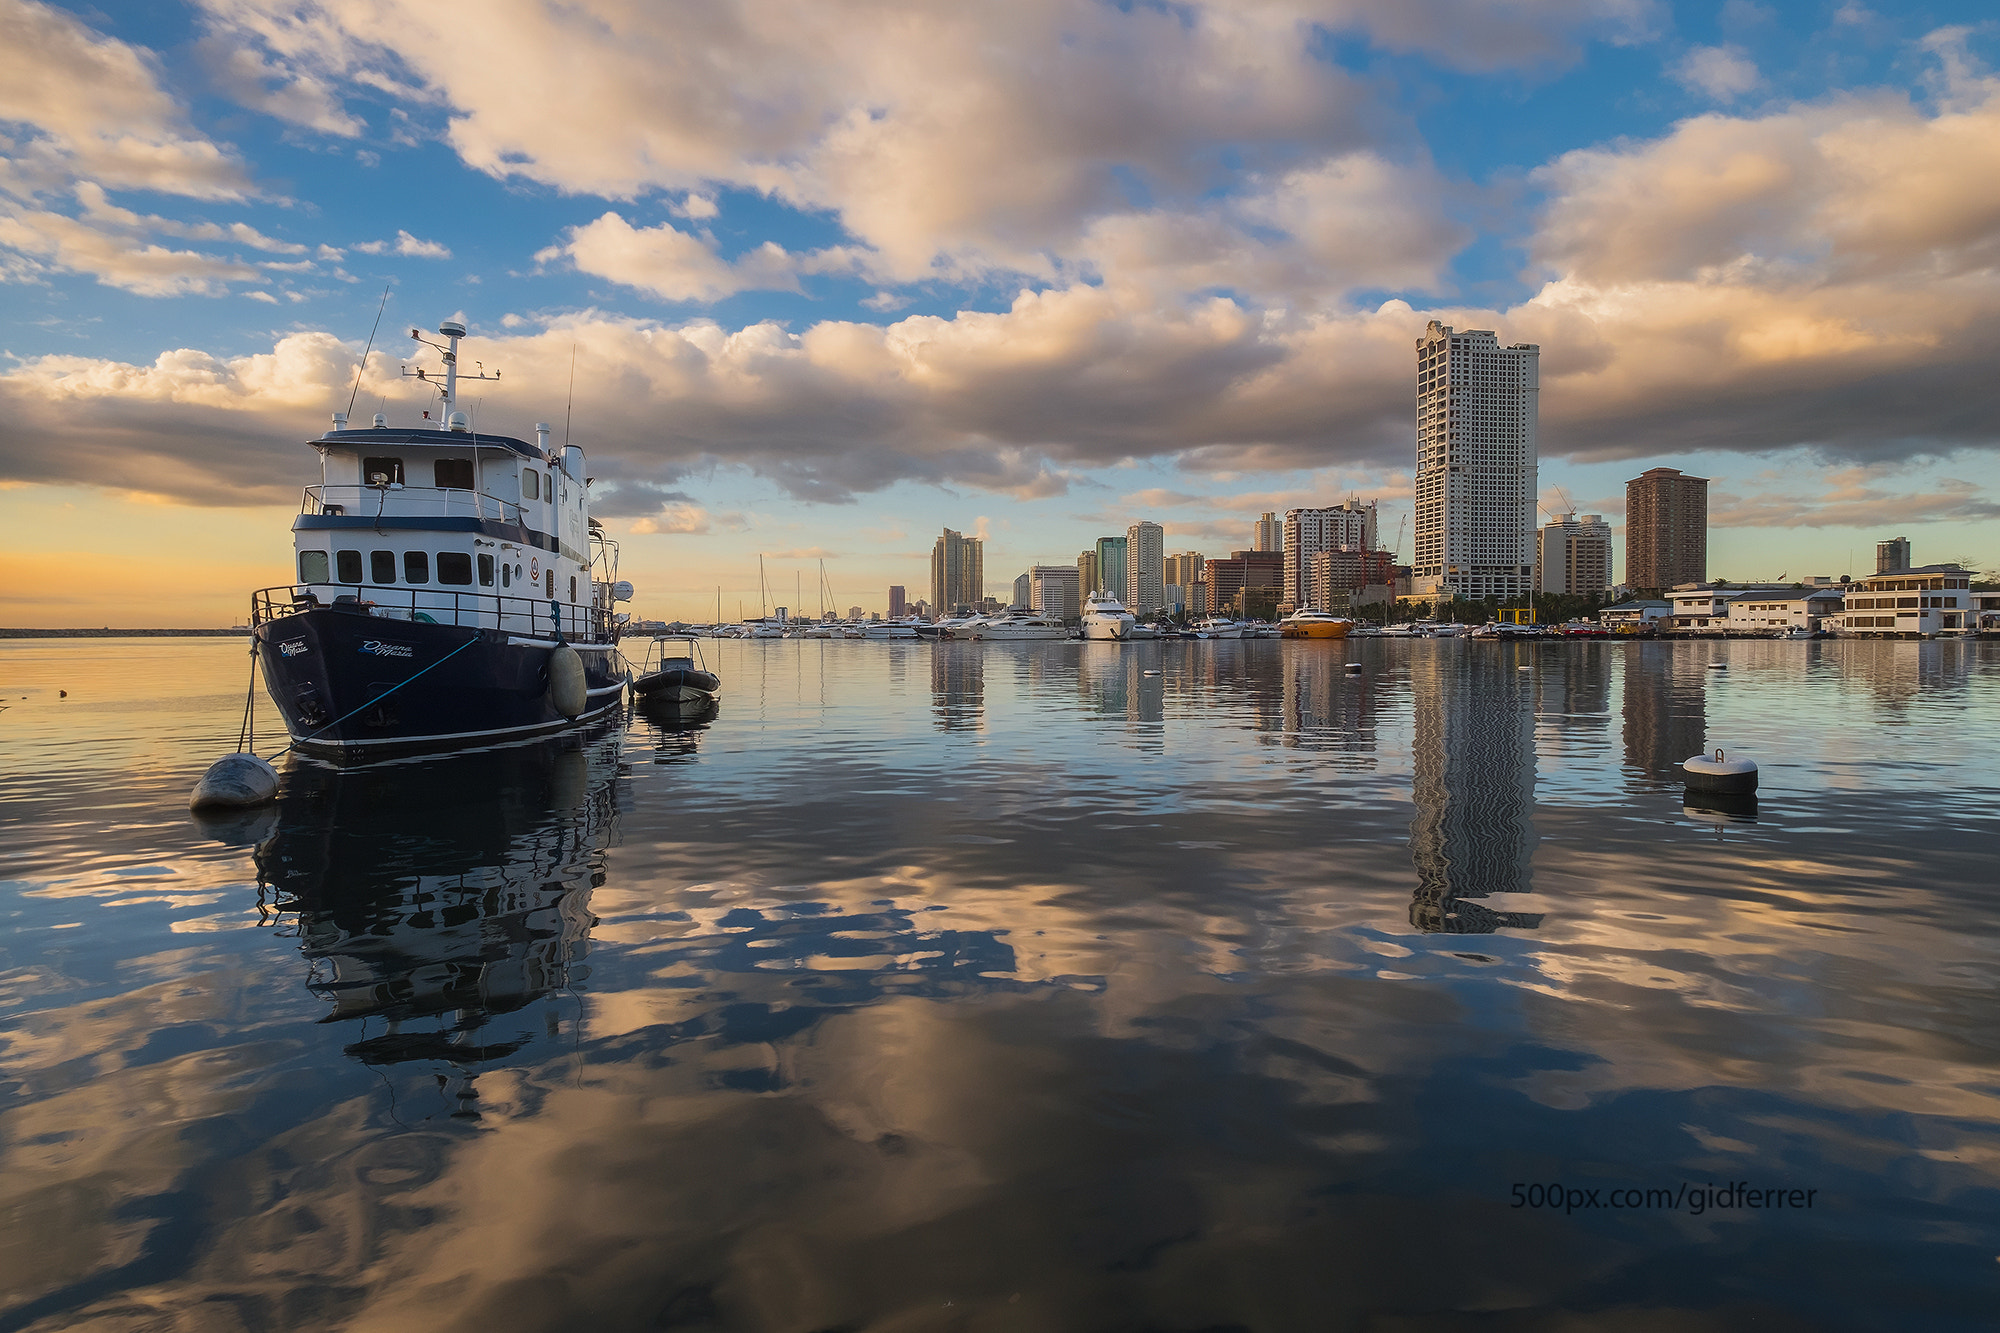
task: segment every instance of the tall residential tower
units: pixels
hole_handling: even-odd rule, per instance
[[[1142,521],[1128,528],[1126,538],[1127,566],[1127,594],[1124,599],[1127,608],[1136,616],[1149,616],[1163,608],[1164,530],[1161,525],[1148,521]]]
[[[1682,584],[1706,582],[1706,479],[1684,475],[1676,468],[1656,467],[1627,482],[1626,549],[1626,585],[1634,589],[1665,591]]]
[[[950,529],[944,529],[932,552],[931,601],[934,616],[947,616],[956,613],[958,609],[976,607],[984,597],[983,566],[983,542],[977,538],[967,538]]]
[[[1520,597],[1532,591],[1536,559],[1535,515],[1538,463],[1539,345],[1522,343],[1501,347],[1493,331],[1456,331],[1433,320],[1417,344],[1417,409],[1416,540],[1412,573],[1415,592],[1470,597]]]

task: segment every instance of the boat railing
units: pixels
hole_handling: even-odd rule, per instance
[[[250,625],[254,628],[282,618],[313,610],[328,609],[381,619],[494,630],[524,637],[555,639],[559,627],[563,638],[581,642],[614,643],[621,628],[613,611],[606,607],[568,604],[532,597],[387,586],[334,584],[277,586],[252,593]]]
[[[516,523],[523,522],[522,505],[474,490],[401,485],[338,485],[324,484],[304,487],[300,513],[310,515],[419,518],[466,517]]]

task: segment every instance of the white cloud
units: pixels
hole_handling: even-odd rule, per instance
[[[358,243],[350,246],[355,252],[372,255],[395,254],[400,256],[437,259],[447,259],[451,257],[451,250],[441,243],[417,238],[407,231],[399,229],[395,240]]]
[[[634,520],[627,526],[627,531],[636,535],[665,534],[707,534],[711,529],[711,520],[707,510],[697,505],[681,503],[667,506],[657,516],[645,516]]]
[[[128,233],[50,211],[28,208],[0,211],[0,246],[12,249],[29,261],[21,276],[47,268],[93,274],[102,284],[150,297],[222,294],[230,283],[262,280],[255,267],[190,250],[171,250],[156,244],[137,244]]]
[[[1670,69],[1671,75],[1686,88],[1718,102],[1727,103],[1755,90],[1762,81],[1756,65],[1739,46],[1697,46],[1689,50]]]
[[[801,259],[768,242],[729,262],[717,255],[712,242],[664,224],[649,228],[634,228],[614,210],[589,223],[568,229],[563,241],[536,254],[536,262],[545,264],[567,256],[580,271],[645,290],[670,301],[712,302],[748,289],[797,289]]]

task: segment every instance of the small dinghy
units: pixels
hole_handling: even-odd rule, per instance
[[[698,708],[713,703],[719,692],[719,677],[706,669],[699,643],[693,635],[660,635],[653,639],[632,689],[640,701],[656,705],[669,704]]]

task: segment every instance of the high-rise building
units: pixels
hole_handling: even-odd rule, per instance
[[[901,585],[891,585],[888,593],[889,615],[891,619],[900,619],[909,614],[905,587]]]
[[[1603,593],[1612,583],[1612,530],[1599,515],[1568,514],[1540,529],[1538,536],[1538,588],[1542,593],[1559,594]]]
[[[1127,537],[1100,537],[1096,543],[1097,569],[1100,588],[1123,600],[1127,592]]]
[[[1101,585],[1098,575],[1097,553],[1094,548],[1080,552],[1076,562],[1079,575],[1079,585],[1082,595],[1086,596],[1101,589]]]
[[[1163,607],[1164,528],[1156,522],[1142,521],[1128,528],[1126,536],[1127,593],[1123,601],[1135,616],[1153,615]]]
[[[1304,600],[1301,605],[1331,610],[1339,600],[1364,587],[1390,585],[1394,579],[1392,554],[1386,550],[1368,549],[1349,545],[1314,552],[1308,563],[1303,586]]]
[[[1031,572],[1024,572],[1014,580],[1010,606],[1027,607],[1032,606],[1033,590],[1033,577]]]
[[[1254,526],[1252,549],[1259,552],[1282,551],[1285,530],[1274,512],[1267,511],[1263,513]]]
[[[1284,556],[1282,552],[1256,552],[1238,549],[1227,558],[1214,558],[1206,561],[1207,591],[1207,610],[1212,614],[1218,614],[1230,608],[1245,588],[1279,591],[1283,588]]]
[[[1626,584],[1635,589],[1666,591],[1679,585],[1706,582],[1706,490],[1708,479],[1683,475],[1678,469],[1656,467],[1627,482],[1626,547]]]
[[[1282,547],[1283,569],[1282,598],[1297,608],[1313,604],[1308,589],[1308,572],[1313,554],[1342,547],[1370,551],[1377,548],[1377,514],[1374,502],[1364,505],[1352,498],[1337,507],[1291,509],[1284,514]]]
[[[935,615],[952,615],[961,607],[968,608],[978,606],[984,598],[983,562],[983,540],[967,537],[945,528],[932,551],[931,600]]]
[[[1898,572],[1912,567],[1912,543],[1905,537],[1898,537],[1876,544],[1876,574],[1882,574]]]
[[[1416,488],[1416,533],[1413,589],[1419,593],[1471,597],[1519,597],[1533,587],[1538,456],[1539,345],[1522,343],[1501,347],[1492,331],[1455,331],[1433,319],[1416,345],[1418,438]]]
[[[1079,571],[1075,566],[1038,566],[1030,570],[1030,605],[1042,614],[1068,621],[1077,620],[1081,614],[1081,601]]]
[[[1163,583],[1177,585],[1185,589],[1203,581],[1205,561],[1203,556],[1195,552],[1184,552],[1165,557],[1163,564]]]

